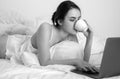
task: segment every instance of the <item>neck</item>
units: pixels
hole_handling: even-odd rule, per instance
[[[69,34],[63,30],[61,29],[59,29],[59,36],[61,40],[64,40]]]
[[[60,37],[63,39],[65,39],[69,34],[65,32],[62,30],[60,32]]]

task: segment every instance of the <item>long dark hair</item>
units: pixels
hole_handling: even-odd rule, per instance
[[[64,18],[70,9],[75,8],[79,10],[81,12],[80,8],[73,2],[69,0],[65,0],[67,1],[64,1],[58,6],[56,11],[53,13],[52,18],[53,25],[58,28],[60,28],[59,25],[58,20],[64,20]]]

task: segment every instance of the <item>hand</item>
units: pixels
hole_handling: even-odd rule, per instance
[[[94,66],[84,61],[80,60],[79,60],[77,64],[77,69],[84,71],[87,71],[98,72],[98,69]]]
[[[87,22],[85,19],[84,20],[86,23],[88,27],[87,31],[83,31],[83,33],[86,37],[86,38],[90,36],[91,35],[93,35],[93,31],[91,27]]]

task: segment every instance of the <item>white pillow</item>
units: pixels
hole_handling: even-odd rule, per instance
[[[83,58],[84,52],[85,40],[84,36],[83,38],[81,34],[81,38],[79,35],[79,40],[78,38],[79,44],[71,41],[64,41],[58,44],[57,44],[51,48],[50,52],[51,54],[51,59],[58,59],[58,60],[62,59],[77,58]],[[99,36],[94,36],[93,38],[93,42],[92,46],[90,59],[89,62],[90,63],[94,65],[99,67],[101,63],[103,52],[105,44],[106,39],[105,38],[97,37]]]
[[[93,41],[91,52],[91,56],[89,62],[95,66],[100,67],[101,62],[102,60],[104,48],[105,46],[106,38],[103,38],[98,36],[94,36]]]
[[[13,63],[19,64],[17,63],[22,64],[22,63],[20,59],[20,55],[21,55],[20,51],[20,47],[23,42],[24,42],[25,38],[25,35],[24,37],[20,35],[12,35],[8,36],[8,39],[6,45],[6,58],[11,59],[9,60]]]
[[[55,59],[59,60],[66,59],[71,59],[78,58],[83,59],[83,50],[81,50],[81,48],[79,44],[75,42],[71,41],[66,41],[68,40],[62,42],[58,44],[57,44],[51,48],[50,52],[51,54],[51,59]]]
[[[25,49],[27,49],[26,46],[28,46],[29,41],[28,40],[27,36],[25,35],[12,35],[8,36],[8,42],[7,40],[6,51],[7,49],[6,54],[6,58],[10,59],[11,62],[17,64],[22,64],[26,66],[33,67],[39,67],[40,66],[39,61],[37,58],[37,56],[33,53],[30,51]]]

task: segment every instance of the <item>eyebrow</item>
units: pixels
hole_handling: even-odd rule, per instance
[[[76,19],[76,17],[72,16],[73,17],[68,17],[71,18]],[[80,19],[82,17],[80,16],[77,18]]]
[[[76,19],[76,17],[68,17],[71,18]]]

